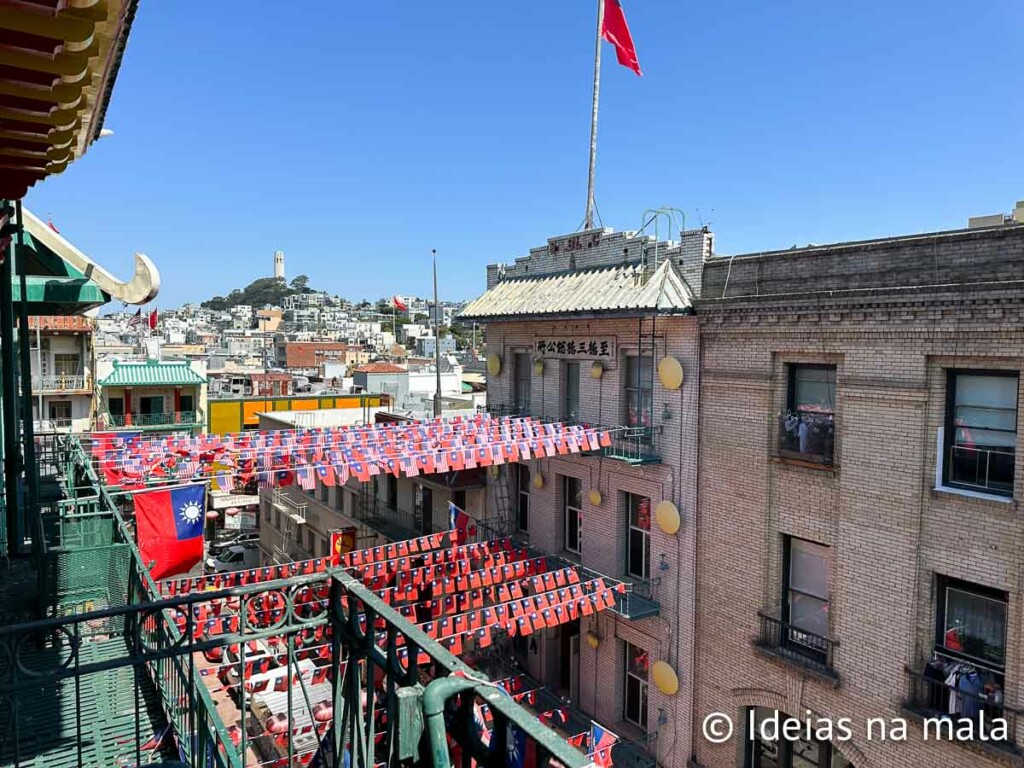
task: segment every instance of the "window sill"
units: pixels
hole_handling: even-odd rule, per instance
[[[563,548],[559,554],[564,559],[575,563],[582,566],[582,557],[580,553],[574,552]]]
[[[775,455],[770,458],[773,463],[812,470],[818,472],[822,472],[832,474],[838,474],[840,467],[836,464],[826,464],[799,459],[779,455]]]
[[[984,493],[950,486],[941,485],[933,488],[932,495],[949,495],[958,496],[996,503],[1003,505],[1010,505],[1014,503],[1014,498],[995,494]]]

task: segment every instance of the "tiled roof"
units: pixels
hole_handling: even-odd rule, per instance
[[[383,362],[378,362],[360,366],[355,369],[355,372],[361,373],[382,374],[407,373],[407,369],[391,363]]]
[[[691,308],[693,296],[689,287],[667,259],[646,280],[639,265],[626,265],[499,282],[463,309],[459,316],[465,319],[481,319],[526,316],[546,316],[576,313],[655,312],[680,312]]]
[[[187,362],[165,362],[150,360],[142,363],[115,361],[113,371],[103,380],[99,382],[100,386],[162,386],[197,385],[206,383],[206,379],[195,372]]]

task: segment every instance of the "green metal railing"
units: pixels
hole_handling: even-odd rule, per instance
[[[328,766],[341,766],[347,749],[351,765],[451,766],[447,735],[481,766],[503,766],[511,727],[537,744],[538,759],[552,757],[567,768],[584,768],[590,761],[478,672],[471,669],[349,575],[338,570],[164,598],[145,569],[131,533],[111,494],[99,481],[77,437],[56,436],[67,497],[37,516],[38,560],[48,619],[0,628],[0,764],[4,767],[134,765],[180,755],[169,751],[170,740],[152,750],[142,749],[153,734],[174,733],[183,761],[192,768],[240,768],[255,764],[253,749],[262,761],[285,758],[259,753],[267,739],[246,709],[245,689],[238,691],[240,727],[228,729],[201,675],[202,655],[216,649],[237,648],[237,679],[244,677],[248,643],[274,637],[286,645],[280,655],[291,679],[303,637],[316,627],[332,634],[330,663],[335,717]],[[306,683],[288,687],[287,764],[302,756],[295,751],[292,714],[298,710],[314,711]],[[217,613],[227,601],[237,601],[238,631],[210,635],[195,617]],[[282,597],[285,611],[273,624],[250,620],[250,607],[273,591]],[[330,599],[315,610],[301,607],[298,595],[305,588],[330,584]],[[474,702],[489,708],[494,721],[489,745],[482,742],[474,721]],[[388,740],[375,744],[376,713],[387,726]],[[401,660],[398,649],[405,648],[414,663]]]
[[[138,413],[117,415],[106,413],[101,417],[109,426],[118,428],[137,427],[143,428],[152,427],[192,426],[203,423],[203,413],[199,410],[161,413]]]

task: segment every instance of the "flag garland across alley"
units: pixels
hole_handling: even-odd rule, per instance
[[[612,445],[609,430],[589,426],[542,422],[531,417],[498,419],[482,413],[468,418],[459,417],[404,424],[376,424],[368,426],[247,432],[222,435],[176,435],[144,439],[139,433],[93,433],[92,457],[106,484],[132,490],[158,482],[180,482],[211,479],[224,489],[256,480],[263,487],[297,484],[310,489],[319,480],[329,485],[346,483],[351,475],[365,483],[372,476],[387,473],[412,477],[597,450]]]
[[[617,593],[625,591],[623,583],[588,572],[569,562],[538,554],[508,538],[466,543],[464,525],[451,530],[337,555],[207,576],[169,578],[158,581],[161,598],[265,583],[266,590],[244,597],[216,597],[176,611],[173,619],[182,635],[190,631],[195,639],[243,633],[197,674],[206,686],[243,687],[248,695],[286,691],[289,685],[301,686],[314,712],[326,713],[330,702],[322,697],[323,686],[335,683],[331,665],[332,629],[329,624],[301,628],[291,641],[292,651],[284,635],[262,638],[266,652],[258,654],[257,640],[246,640],[243,632],[273,627],[283,622],[290,601],[297,618],[323,615],[329,598],[331,569],[343,568],[392,607],[458,657],[470,648],[490,646],[496,633],[527,635],[614,607]],[[589,733],[563,732],[566,742],[608,765],[615,736],[595,723]],[[494,682],[524,706],[537,707],[539,691],[527,678],[517,675]],[[311,723],[270,733],[270,737],[287,744],[288,737],[316,732],[320,738],[330,731],[334,710]],[[539,723],[564,729],[569,711],[560,705],[535,708]],[[296,661],[311,660],[315,665],[293,676],[266,677],[267,670],[288,662],[291,653]],[[375,712],[376,744],[383,749],[387,730],[387,710]],[[481,708],[475,715],[482,738],[488,739],[493,723],[487,708]],[[370,628],[364,614],[361,631],[374,631],[381,646],[387,639],[386,623],[379,617]],[[222,655],[232,649],[236,658],[241,643],[253,657],[241,664]],[[411,661],[403,637],[398,636],[396,652],[400,660]],[[415,661],[428,674],[433,660],[422,650]],[[293,589],[279,580],[306,576],[302,584]],[[317,748],[295,755],[305,765]]]

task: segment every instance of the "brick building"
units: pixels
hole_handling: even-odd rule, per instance
[[[707,260],[697,312],[700,323],[700,454],[697,526],[697,626],[694,764],[706,768],[846,768],[950,768],[1019,765],[1023,733],[1016,714],[1024,704],[1021,568],[1024,528],[1019,511],[1024,475],[1016,465],[1020,370],[1024,365],[1024,225],[998,226]],[[749,733],[742,723],[770,718],[776,710],[802,718],[851,718],[852,737],[782,743]],[[1003,715],[1012,723],[1003,743],[924,741],[922,716],[949,714],[975,722]],[[699,736],[702,720],[715,711],[737,720],[736,736],[719,746]],[[867,736],[867,718],[906,719],[906,741]]]
[[[276,353],[278,363],[289,369],[310,370],[319,369],[327,362],[339,362],[348,365],[362,365],[369,361],[370,353],[364,346],[337,342],[278,342]]]
[[[632,591],[611,611],[564,625],[559,630],[518,642],[515,653],[529,673],[633,744],[646,760],[681,768],[691,753],[695,532],[690,520],[696,503],[698,329],[691,298],[699,288],[702,261],[711,253],[713,237],[706,229],[683,233],[681,244],[610,230],[592,230],[550,240],[513,264],[488,266],[486,294],[464,307],[461,320],[486,324],[489,408],[493,413],[608,425],[614,443],[599,454],[567,456],[507,465],[489,480],[496,526],[528,540],[530,544],[632,584]],[[617,765],[644,763],[612,753]],[[664,676],[664,692],[655,685],[656,669]]]

